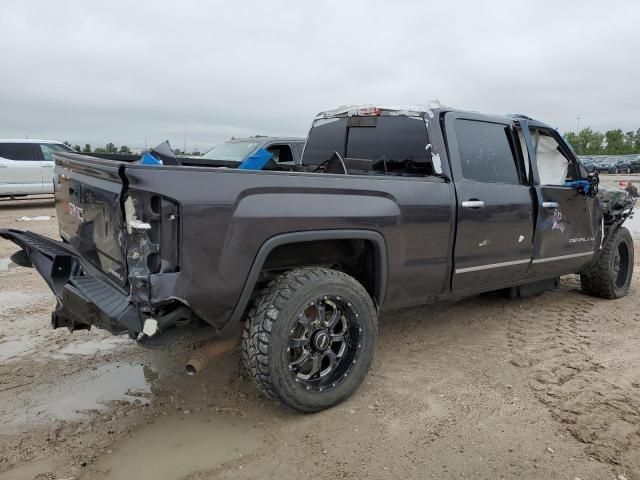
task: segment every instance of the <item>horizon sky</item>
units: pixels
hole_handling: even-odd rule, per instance
[[[192,0],[168,4],[147,1],[4,1],[0,3],[0,60],[3,72],[0,84],[0,137],[41,138],[100,146],[109,141],[134,147],[152,146],[168,138],[173,146],[183,149],[185,126],[187,150],[205,150],[229,138],[259,134],[305,136],[315,113],[345,104],[424,104],[437,99],[444,105],[491,113],[523,113],[566,131],[589,126],[598,130],[640,128],[640,37],[637,33],[640,3],[624,2],[483,2],[461,1],[445,2],[404,1],[302,2],[272,1],[200,2]]]

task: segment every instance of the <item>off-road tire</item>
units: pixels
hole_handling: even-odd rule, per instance
[[[601,250],[597,259],[587,272],[581,274],[581,288],[586,294],[609,299],[614,299],[624,297],[628,292],[633,272],[634,258],[634,249],[632,237],[628,229],[620,226],[615,233],[606,241]],[[616,260],[619,264],[619,269],[623,269],[622,276],[616,268]]]
[[[352,394],[363,381],[372,362],[377,334],[377,313],[372,300],[365,288],[356,280],[343,272],[319,267],[306,267],[288,271],[269,283],[255,302],[249,314],[243,336],[242,347],[243,362],[249,375],[262,393],[282,405],[301,412],[316,412],[338,404]],[[301,312],[317,299],[327,295],[347,300],[357,314],[356,324],[360,331],[355,356],[350,362],[348,374],[343,375],[334,387],[317,390],[308,390],[290,369],[289,344],[292,332]]]

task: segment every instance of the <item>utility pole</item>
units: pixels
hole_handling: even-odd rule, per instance
[[[578,134],[579,130],[579,126],[581,118],[582,117],[578,116],[576,118],[577,122],[576,129],[576,135]]]
[[[183,148],[183,154],[186,153],[186,146],[187,128],[187,124],[185,121],[184,131]]]

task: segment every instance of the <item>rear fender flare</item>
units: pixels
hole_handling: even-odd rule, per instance
[[[240,320],[247,307],[263,266],[270,253],[277,247],[288,244],[326,240],[367,240],[373,243],[375,251],[375,277],[374,298],[379,308],[383,303],[386,289],[387,273],[387,260],[386,245],[384,239],[380,233],[369,230],[350,230],[322,230],[295,232],[287,233],[271,237],[262,244],[254,260],[237,303],[230,317],[229,324],[233,324]]]

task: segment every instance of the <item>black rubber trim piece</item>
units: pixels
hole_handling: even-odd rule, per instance
[[[228,321],[228,325],[232,325],[241,319],[247,307],[263,266],[270,252],[277,247],[287,244],[326,240],[347,240],[354,239],[371,241],[375,247],[375,277],[374,297],[379,309],[383,304],[386,290],[387,272],[387,262],[386,245],[384,239],[380,233],[369,230],[359,230],[349,229],[347,230],[331,230],[292,232],[272,237],[263,243],[255,258],[237,304]]]

